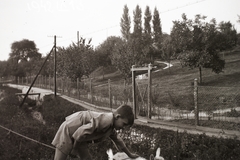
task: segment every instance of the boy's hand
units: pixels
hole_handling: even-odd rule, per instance
[[[129,156],[129,158],[133,158],[134,159],[140,157],[140,156],[134,153],[131,153]]]

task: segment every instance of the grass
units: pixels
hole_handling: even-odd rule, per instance
[[[205,110],[209,111],[219,109],[238,107],[240,103],[238,99],[240,95],[240,68],[239,70],[240,62],[240,46],[237,46],[234,50],[222,53],[220,53],[220,56],[225,59],[225,67],[223,71],[219,74],[214,73],[211,69],[203,68],[202,71],[202,76],[203,82],[200,86],[198,91],[199,93],[199,110]],[[183,68],[179,61],[175,60],[171,62],[174,65],[171,68],[157,72],[152,72],[152,85],[153,83],[152,95],[153,105],[167,108],[188,110],[190,111],[194,110],[193,91],[193,87],[194,79],[199,77],[199,72],[198,68],[193,69]],[[115,70],[111,70],[107,69],[104,76],[108,78],[102,78],[102,75],[98,73],[100,75],[95,74],[95,78],[93,79],[93,83],[107,83],[108,79],[115,80],[110,83],[117,84],[123,84],[123,79],[120,73]],[[221,124],[223,122],[207,122],[199,123],[205,126],[212,127],[230,129],[228,128],[239,130],[239,126],[228,122]],[[120,89],[116,90],[114,89],[112,94],[118,96],[116,95],[123,94],[117,97],[124,97],[124,93],[120,92],[119,93]],[[143,94],[146,85],[142,84],[142,86],[138,86]],[[164,64],[160,64],[161,68],[166,66]],[[99,93],[103,94],[104,90],[103,88]],[[108,94],[108,89],[105,89],[105,94]],[[145,95],[144,100],[147,105],[147,100]],[[223,98],[225,102],[223,104],[220,100]],[[131,82],[127,85],[131,86]],[[139,97],[139,101],[141,101],[140,96]],[[110,72],[107,74],[107,70]],[[131,98],[131,93],[129,93],[130,96]],[[226,113],[224,116],[229,114]],[[131,81],[131,78],[128,79]]]

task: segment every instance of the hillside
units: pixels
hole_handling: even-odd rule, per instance
[[[228,86],[232,87],[236,86],[240,86],[240,75],[239,77],[240,71],[239,67],[240,65],[240,45],[234,49],[230,51],[220,53],[220,55],[225,61],[225,67],[222,73],[218,74],[215,73],[210,69],[203,68],[202,71],[203,85],[214,86]],[[199,72],[198,68],[193,69],[183,68],[178,60],[175,60],[170,63],[174,65],[170,68],[157,72],[155,72],[151,75],[153,76],[152,83],[155,84],[161,84],[165,86],[188,86],[193,84],[194,79],[199,77]],[[111,79],[114,83],[118,83],[118,81],[123,81],[123,77],[122,77],[120,72],[113,67],[108,67],[106,68],[100,67],[91,74],[90,77],[94,78],[94,81],[100,83],[107,83],[107,79]],[[160,67],[163,68],[167,65],[161,64]]]

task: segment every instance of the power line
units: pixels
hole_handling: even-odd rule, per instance
[[[208,0],[200,0],[193,2],[191,4],[191,2],[185,5],[177,7],[170,9],[169,9],[165,11],[159,12],[160,14],[163,13],[169,12],[172,11],[183,8],[193,5],[198,4],[196,3],[200,3]]]
[[[206,1],[208,0],[198,0],[194,2],[191,2],[187,4],[180,6],[170,9],[160,12],[158,13],[162,14],[165,13],[179,9],[187,7],[193,5]],[[95,30],[95,31],[83,34],[81,35],[84,36],[85,36],[100,32],[113,28],[121,26],[118,24],[119,25],[114,25],[109,27],[97,30]],[[58,42],[63,42],[71,39],[75,39],[76,37],[75,35],[74,37],[68,38],[64,40]]]

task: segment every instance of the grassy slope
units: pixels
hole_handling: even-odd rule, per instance
[[[222,73],[218,74],[215,73],[210,69],[203,68],[202,71],[203,85],[218,86],[229,86],[233,87],[240,86],[240,75],[239,77],[240,71],[239,67],[240,65],[240,47],[237,47],[237,48],[230,52],[228,52],[224,53],[224,57],[225,61],[226,62],[225,67]],[[199,77],[199,72],[198,68],[193,69],[191,70],[187,68],[182,68],[180,62],[175,60],[176,61],[171,62],[174,66],[170,68],[159,72],[153,73],[153,78],[152,83],[155,84],[161,84],[165,86],[188,86],[192,84],[194,79]],[[95,82],[102,83],[106,83],[109,78],[117,83],[116,81],[121,81],[122,83],[123,78],[120,73],[120,72],[113,68],[114,67],[109,67],[104,69],[104,78],[103,75],[102,68],[103,67],[99,68],[91,74],[91,77],[94,77]],[[220,53],[221,57],[223,57],[223,53]]]

